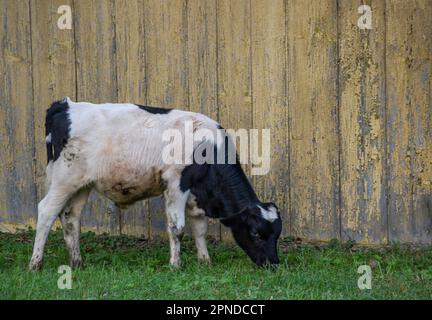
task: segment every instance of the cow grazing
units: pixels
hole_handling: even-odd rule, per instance
[[[46,181],[47,193],[38,205],[38,216],[36,236],[30,266],[31,271],[39,269],[42,264],[44,248],[48,234],[56,218],[60,216],[65,240],[70,256],[72,266],[80,266],[82,262],[79,245],[80,223],[81,212],[92,189],[107,197],[121,208],[140,200],[164,194],[170,247],[170,264],[175,267],[180,264],[180,240],[185,224],[185,211],[189,217],[200,261],[209,261],[205,238],[207,227],[207,217],[219,218],[222,223],[231,229],[235,240],[257,265],[278,264],[277,241],[281,231],[281,220],[277,207],[272,203],[260,202],[239,163],[198,163],[194,161],[181,164],[167,163],[161,155],[168,142],[162,139],[164,131],[172,129],[182,130],[186,121],[193,123],[193,131],[202,128],[215,133],[220,127],[218,123],[201,114],[173,109],[165,109],[129,104],[93,104],[85,102],[76,103],[67,98],[52,104],[46,115],[47,177]],[[225,145],[209,140],[217,156]],[[200,144],[193,144],[194,151]]]

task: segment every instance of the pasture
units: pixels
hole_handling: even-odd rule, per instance
[[[394,243],[390,246],[378,248],[369,248],[358,246],[353,243],[340,244],[335,239],[324,245],[301,244],[299,240],[285,239],[279,243],[281,266],[275,271],[257,268],[236,245],[209,240],[209,250],[212,261],[211,267],[197,263],[195,246],[190,238],[186,237],[182,243],[183,266],[177,271],[171,270],[168,263],[169,258],[168,245],[162,240],[147,240],[125,236],[96,235],[88,231],[82,235],[82,252],[86,267],[82,270],[73,270],[72,290],[61,290],[57,288],[58,266],[69,263],[61,229],[51,233],[48,241],[44,268],[40,273],[27,272],[28,260],[31,254],[34,232],[30,230],[14,234],[0,233],[0,299],[193,299],[432,299],[432,247],[415,248]],[[357,267],[366,263],[372,267],[372,290],[360,290],[357,286]]]

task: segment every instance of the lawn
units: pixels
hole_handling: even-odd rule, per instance
[[[342,245],[334,241],[326,245],[304,244],[287,239],[280,242],[281,266],[275,271],[256,268],[239,248],[234,245],[214,241],[209,243],[209,250],[212,261],[211,267],[197,262],[193,240],[186,238],[182,243],[183,266],[174,272],[168,265],[169,256],[167,243],[159,240],[150,241],[123,236],[113,237],[88,233],[82,234],[81,248],[86,267],[82,270],[74,270],[72,290],[62,290],[57,287],[58,276],[57,270],[60,265],[67,264],[68,258],[61,231],[51,232],[47,245],[44,269],[37,273],[28,272],[27,267],[31,253],[34,231],[24,231],[17,234],[0,233],[0,299],[397,299],[432,299],[432,248],[416,248],[394,245],[384,248],[365,248],[351,243]],[[372,267],[372,290],[360,290],[357,285],[357,267],[366,264]]]

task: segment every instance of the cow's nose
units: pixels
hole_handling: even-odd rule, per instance
[[[279,264],[280,261],[279,260],[278,256],[273,256],[271,257],[270,257],[266,260],[271,264],[277,264],[275,265]]]

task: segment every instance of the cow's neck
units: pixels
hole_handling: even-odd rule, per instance
[[[250,183],[239,164],[233,164],[228,166],[216,167],[217,172],[220,176],[219,187],[215,198],[220,201],[222,208],[218,213],[220,218],[227,217],[237,213],[247,208],[255,206],[260,203]]]

